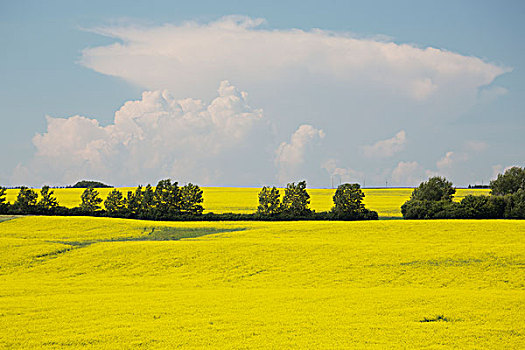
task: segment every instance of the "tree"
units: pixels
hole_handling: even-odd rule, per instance
[[[179,211],[180,209],[180,190],[179,192],[178,182],[171,183],[171,179],[166,179],[164,180],[160,180],[157,185],[154,192],[154,197],[153,199],[155,211],[157,214],[162,216],[171,215]]]
[[[8,205],[6,198],[7,193],[6,188],[2,187],[0,187],[0,212],[2,212],[2,213],[7,209]]]
[[[280,194],[279,190],[275,187],[270,188],[265,186],[261,190],[258,196],[259,200],[258,213],[265,215],[273,215],[279,213],[280,207],[281,206],[280,199]]]
[[[38,195],[35,191],[24,186],[23,185],[20,189],[16,199],[14,203],[15,208],[23,213],[27,213],[31,212],[33,208],[35,208],[37,201]]]
[[[120,191],[116,189],[113,189],[108,195],[104,203],[107,212],[111,214],[121,214],[125,211],[126,207],[125,199]]]
[[[125,200],[126,207],[128,212],[133,215],[136,215],[140,213],[142,208],[143,195],[142,186],[139,185],[135,190],[134,192],[130,191],[127,192],[127,197]]]
[[[145,189],[142,195],[141,209],[140,212],[142,216],[147,216],[151,215],[152,212],[154,207],[154,199],[155,195],[152,187],[149,183],[145,188]]]
[[[358,216],[359,214],[364,212],[365,207],[362,202],[365,196],[361,189],[359,183],[351,184],[347,183],[339,186],[336,191],[333,197],[334,206],[332,210],[334,213],[339,214],[353,215]]]
[[[309,206],[310,202],[310,197],[306,190],[306,181],[302,181],[297,184],[291,183],[287,184],[283,198],[281,206],[281,211],[286,214],[294,216],[303,216],[307,215],[311,213]]]
[[[81,196],[81,202],[80,207],[83,211],[92,212],[100,209],[100,204],[102,203],[102,199],[99,196],[99,192],[92,188],[88,188],[86,189],[85,189]]]
[[[505,202],[506,202],[505,213],[504,218],[516,218],[525,219],[525,190],[520,189],[512,194],[504,196]]]
[[[414,189],[411,196],[411,200],[432,201],[452,201],[453,196],[456,190],[453,186],[451,182],[447,181],[444,177],[432,177],[426,182],[421,183],[418,188]]]
[[[460,209],[463,211],[461,213],[463,218],[481,219],[502,218],[505,210],[505,202],[503,198],[498,196],[472,195],[468,195],[463,198],[459,204]]]
[[[113,186],[108,185],[98,181],[82,180],[83,181],[79,181],[70,188],[90,188],[88,187],[97,188],[110,188]]]
[[[202,214],[204,207],[200,204],[204,202],[203,197],[203,192],[199,186],[188,183],[188,184],[180,188],[180,201],[179,208],[182,212],[192,214]]]
[[[491,192],[492,195],[503,195],[516,193],[519,189],[525,190],[525,168],[515,167],[506,170],[504,174],[498,174],[497,179],[490,182]]]
[[[410,199],[401,206],[401,210],[402,214],[405,219],[424,219],[452,217],[458,215],[462,215],[458,211],[459,207],[452,200],[455,190],[452,183],[441,177],[432,177],[427,181],[420,184],[412,193]]]
[[[51,191],[49,186],[43,186],[41,190],[41,197],[42,197],[37,204],[37,207],[47,210],[55,208],[59,206],[58,202],[55,196],[53,196],[54,192],[52,189]]]

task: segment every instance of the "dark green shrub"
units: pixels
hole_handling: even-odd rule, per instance
[[[487,219],[502,218],[504,214],[505,206],[505,202],[502,197],[490,196],[478,196],[468,195],[460,202],[460,206],[464,212],[461,218],[482,219]]]

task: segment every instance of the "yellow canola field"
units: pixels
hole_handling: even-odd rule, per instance
[[[328,222],[160,222],[88,217],[23,217],[0,222],[0,348],[7,348],[166,348],[261,349],[302,348],[306,349],[389,348],[524,349],[525,255],[525,220],[491,220]]]
[[[226,213],[226,212],[241,213],[250,213],[256,211],[258,204],[258,195],[260,188],[203,187],[205,212]],[[365,204],[369,209],[377,211],[380,217],[402,217],[400,208],[403,203],[409,199],[413,189],[411,188],[388,188],[386,189],[364,189],[365,197]],[[332,197],[335,192],[333,189],[308,189],[311,199],[311,208],[317,211],[325,211],[330,209],[333,205]],[[69,207],[74,207],[79,205],[81,201],[80,199],[83,189],[54,189],[57,198],[60,204]],[[491,191],[487,189],[458,189],[456,193],[455,200],[460,200],[465,196],[469,194],[479,195],[483,194],[488,195]],[[7,200],[13,203],[19,190],[11,189],[7,191]],[[112,189],[103,188],[96,190],[100,192],[101,198],[105,198]],[[127,191],[134,190],[134,188],[118,188],[126,195]],[[281,196],[285,191],[281,189]]]

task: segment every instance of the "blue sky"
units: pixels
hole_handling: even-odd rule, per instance
[[[362,2],[340,1],[289,1],[285,2],[211,1],[177,2],[169,1],[130,2],[121,1],[1,1],[0,6],[0,62],[2,121],[0,184],[66,184],[78,178],[95,178],[119,185],[133,185],[167,177],[209,185],[242,185],[280,184],[305,178],[315,187],[329,186],[331,177],[378,186],[387,181],[396,186],[413,185],[430,175],[445,175],[459,185],[487,181],[509,165],[524,166],[525,152],[525,45],[523,41],[525,6],[522,1],[380,1]],[[211,105],[224,108],[207,116],[211,124],[201,129],[191,127],[180,134],[178,144],[145,123],[140,133],[160,140],[154,145],[146,141],[129,146],[129,137],[115,141],[114,131],[101,129],[115,124],[115,113],[128,101],[139,100],[157,106],[159,102],[177,104],[186,97],[204,101],[198,110],[208,114]],[[254,49],[240,37],[224,42],[225,52],[203,49],[201,57],[172,43],[213,46],[214,35],[223,35],[224,16],[246,16],[232,22],[236,32],[270,40],[268,57],[253,65],[245,65]],[[390,55],[360,70],[350,65],[363,65],[371,59],[356,62],[351,55],[373,55],[378,42],[383,52],[393,45],[407,66],[390,65]],[[451,64],[457,60],[458,55],[462,62],[456,77],[430,72],[438,64]],[[277,51],[284,40],[293,40],[293,48],[282,53],[289,56],[307,49],[308,55],[288,57],[283,69]],[[99,124],[91,132],[84,119],[72,119],[65,124],[45,116],[62,119],[78,115],[96,119]],[[152,120],[129,107],[120,113],[130,120]],[[436,57],[409,62],[429,47],[441,50]],[[154,112],[180,119],[188,113],[171,107]],[[417,82],[417,93],[410,98],[398,93],[407,83]],[[335,36],[333,57],[312,47],[317,41],[329,48]],[[175,54],[164,60],[149,53],[167,47]],[[190,65],[175,66],[166,61],[178,57],[196,61]],[[116,55],[106,47],[117,42],[126,46]],[[145,171],[122,171],[123,165],[117,162],[129,163]],[[215,119],[233,115],[226,130]],[[169,90],[171,95],[162,94],[142,96],[143,91]],[[138,47],[146,46],[148,57],[134,56]],[[64,132],[83,142],[58,140]],[[287,38],[292,29],[300,29],[304,35]],[[172,127],[182,131],[183,126],[166,121],[164,129]],[[184,21],[194,21],[191,31],[182,30]],[[467,58],[479,58],[483,64],[473,70],[475,63]],[[264,23],[248,24],[246,19],[264,19]],[[312,34],[319,28],[324,33],[320,38]],[[360,44],[367,46],[362,51],[353,49]],[[215,30],[203,30],[216,22]],[[355,42],[346,43],[346,37],[356,38]],[[225,136],[239,134],[233,141]],[[220,85],[226,79],[232,87]],[[329,72],[327,61],[335,66]],[[165,37],[166,45],[156,40]],[[146,156],[137,149],[149,150]]]

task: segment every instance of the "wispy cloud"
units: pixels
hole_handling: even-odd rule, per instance
[[[416,161],[402,161],[397,164],[396,168],[392,171],[392,177],[393,185],[402,186],[417,186],[420,182],[425,180],[431,174],[427,171]]]
[[[430,47],[424,48],[371,38],[360,38],[344,32],[325,31],[318,29],[307,31],[297,29],[283,30],[268,30],[260,29],[263,19],[238,16],[229,16],[207,24],[188,22],[178,25],[169,24],[151,27],[126,25],[94,28],[95,32],[122,41],[109,45],[84,49],[80,63],[102,73],[120,77],[149,89],[169,88],[177,94],[185,87],[191,90],[197,85],[209,89],[222,79],[229,79],[246,86],[251,81],[266,84],[284,80],[299,80],[307,76],[354,84],[361,87],[372,86],[377,91],[407,97],[416,101],[423,101],[433,97],[469,91],[476,95],[479,87],[486,86],[509,69],[488,63],[480,59]]]
[[[404,130],[400,130],[394,137],[384,140],[378,141],[374,144],[369,146],[363,146],[362,148],[363,152],[366,157],[375,157],[380,158],[391,157],[395,154],[399,152],[404,148],[406,141],[406,134]]]
[[[328,172],[332,178],[332,184],[336,185],[340,183],[358,183],[362,184],[364,177],[364,172],[360,171],[349,168],[340,167],[337,160],[333,159],[329,159],[322,164],[322,168]],[[335,183],[333,181],[335,177]]]
[[[300,166],[304,163],[306,158],[305,156],[309,146],[325,137],[323,130],[320,130],[310,125],[301,125],[291,136],[290,142],[284,142],[280,144],[276,152],[276,156],[275,161],[279,169],[278,176],[279,183],[285,183],[292,180],[296,176],[304,176],[304,174],[300,174],[297,172]]]

